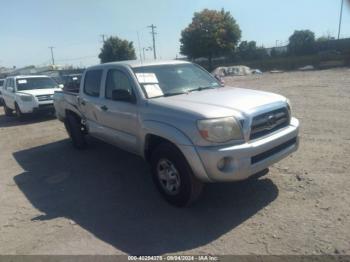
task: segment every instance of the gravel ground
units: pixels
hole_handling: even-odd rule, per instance
[[[268,175],[257,180],[230,184],[213,184],[206,187],[202,198],[194,207],[186,209],[176,209],[166,204],[159,196],[152,183],[147,165],[140,159],[101,142],[91,140],[89,149],[81,152],[72,149],[62,124],[54,119],[42,116],[31,117],[22,122],[5,116],[0,108],[0,254],[163,254],[167,253],[212,254],[350,254],[350,181],[349,177],[350,157],[350,69],[337,69],[323,71],[286,73],[244,77],[226,78],[226,84],[275,92],[285,95],[292,101],[294,114],[301,122],[301,144],[298,152],[272,167]]]

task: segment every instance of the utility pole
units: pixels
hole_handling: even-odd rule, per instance
[[[155,27],[152,23],[151,25],[147,27],[151,28],[151,31],[153,43],[153,49],[154,57],[155,61],[157,59],[156,52],[155,40],[155,36],[157,33],[155,32],[156,26]]]
[[[55,65],[54,57],[53,50],[55,47],[51,46],[49,47],[48,47],[51,51],[52,66],[53,65]]]
[[[141,62],[141,65],[143,60],[142,58],[141,51],[141,47],[139,33],[137,30],[138,45],[139,53],[140,58],[139,56],[139,58]]]
[[[105,38],[108,36],[104,34],[99,35],[102,37],[102,42],[105,43]]]
[[[342,22],[342,16],[343,12],[344,0],[341,0],[341,5],[340,14],[339,23],[338,36],[338,40],[340,39],[340,35]]]

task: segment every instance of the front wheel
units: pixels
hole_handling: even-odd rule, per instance
[[[15,105],[15,109],[16,115],[19,119],[23,119],[24,115],[21,111],[21,110],[17,103]]]
[[[165,143],[158,146],[153,153],[151,159],[151,164],[153,179],[158,189],[165,199],[171,204],[178,207],[183,207],[188,206],[197,200],[201,193],[204,184],[198,180],[194,175],[187,161],[177,147],[169,143]]]

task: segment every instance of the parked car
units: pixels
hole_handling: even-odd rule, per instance
[[[232,87],[222,87],[219,81],[201,67],[191,63],[180,61],[142,63],[130,61],[98,65],[88,68],[83,75],[79,93],[55,92],[54,103],[58,119],[63,121],[75,147],[83,149],[86,145],[85,136],[88,134],[140,156],[149,162],[155,184],[167,201],[176,206],[185,206],[196,200],[200,193],[204,183],[213,182],[228,182],[244,180],[262,171],[297,150],[299,124],[298,120],[292,117],[290,104],[285,97],[272,93]]]
[[[3,105],[2,90],[4,84],[4,80],[6,79],[0,79],[0,105]]]
[[[71,75],[66,75],[62,76],[62,80],[64,87],[64,91],[73,92],[79,92],[81,78],[82,74],[69,74]]]
[[[52,112],[54,111],[53,100],[53,93],[62,89],[52,78],[46,76],[36,75],[31,75],[29,76],[15,76],[7,77],[2,91],[4,106],[5,114],[8,116],[12,115],[14,111],[18,117],[22,117],[25,114],[39,112],[41,111]]]

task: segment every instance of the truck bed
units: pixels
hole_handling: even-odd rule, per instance
[[[79,110],[78,103],[78,93],[69,91],[56,91],[54,95],[54,105],[56,112],[57,118],[62,121],[65,117],[67,109],[76,113],[80,116],[81,114]]]

